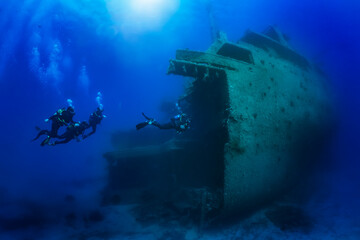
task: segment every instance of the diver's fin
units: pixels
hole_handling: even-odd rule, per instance
[[[44,146],[48,144],[50,140],[50,136],[49,136],[39,145]]]
[[[148,122],[144,122],[140,123],[136,125],[136,129],[139,130],[147,126],[148,124]]]
[[[150,118],[143,113],[141,114],[148,120],[152,120],[152,118]]]

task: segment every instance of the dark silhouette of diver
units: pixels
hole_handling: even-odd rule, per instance
[[[90,115],[89,119],[89,123],[87,128],[92,128],[92,131],[89,133],[83,136],[83,140],[84,139],[88,137],[96,132],[97,125],[101,123],[102,119],[106,117],[106,116],[102,114],[104,110],[103,108],[99,107],[97,107],[96,111],[95,111]]]
[[[62,144],[67,143],[72,140],[75,139],[78,141],[80,141],[80,139],[78,138],[80,135],[84,136],[85,129],[86,130],[89,126],[89,124],[85,121],[81,122],[80,124],[80,122],[72,123],[68,126],[67,127],[66,132],[59,136],[56,137],[59,139],[64,139],[60,141],[56,141],[52,143],[48,143],[48,145],[54,146],[58,144]]]
[[[147,117],[143,112],[142,114],[147,120],[136,125],[136,129],[139,130],[149,125],[152,125],[157,127],[160,129],[174,129],[179,133],[185,132],[186,130],[190,128],[190,119],[186,114],[182,113],[177,115],[170,119],[170,122],[163,124],[158,123],[157,121],[152,118]]]
[[[41,146],[43,146],[49,142],[51,138],[58,137],[58,131],[61,126],[66,126],[70,124],[71,123],[76,123],[73,121],[73,117],[75,114],[74,108],[70,105],[67,109],[63,108],[60,109],[55,112],[52,116],[47,119],[45,119],[45,122],[48,122],[50,120],[52,121],[51,130],[40,130],[40,131],[36,137],[31,141],[33,141],[37,140],[40,136],[45,135],[47,135],[47,137],[41,144]]]

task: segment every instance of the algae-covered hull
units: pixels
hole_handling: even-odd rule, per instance
[[[187,50],[177,50],[176,59],[170,60],[168,74],[181,75],[195,79],[187,86],[185,95],[179,99],[180,107],[192,117],[192,127],[187,133],[175,137],[182,143],[173,153],[167,148],[165,155],[156,157],[165,161],[168,166],[163,172],[170,171],[176,176],[177,184],[189,187],[206,187],[210,189],[220,189],[222,202],[221,207],[227,211],[243,211],[273,199],[292,186],[305,175],[307,168],[316,157],[315,154],[320,147],[332,124],[331,102],[329,87],[323,74],[315,69],[306,59],[288,47],[284,37],[276,28],[270,27],[262,34],[248,31],[238,43],[231,43],[222,35],[205,53]],[[106,157],[119,159],[123,158],[118,155],[112,157],[110,152]]]

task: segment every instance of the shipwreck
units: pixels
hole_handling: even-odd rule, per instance
[[[139,189],[159,189],[150,191],[158,201],[184,189],[205,189],[198,198],[202,209],[212,216],[225,213],[241,213],[257,207],[274,199],[293,187],[304,176],[317,157],[317,153],[331,130],[333,116],[331,92],[326,76],[306,59],[291,48],[285,37],[276,27],[270,26],[261,34],[249,30],[238,42],[229,42],[224,34],[220,35],[207,51],[177,50],[175,59],[171,59],[167,73],[189,77],[193,80],[187,85],[184,95],[179,98],[179,103],[183,111],[191,116],[192,121],[190,130],[180,135],[166,133],[167,135],[154,144],[119,149],[104,155],[109,162],[109,183],[105,191],[107,196],[115,193],[124,196],[124,191],[140,196]],[[176,195],[172,199],[173,206],[182,199]],[[140,201],[135,197],[129,197],[132,202]]]

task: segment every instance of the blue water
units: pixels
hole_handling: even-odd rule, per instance
[[[115,148],[110,141],[114,132],[134,129],[136,123],[143,120],[141,112],[150,113],[165,122],[168,116],[159,109],[164,101],[175,103],[179,96],[183,94],[184,78],[166,74],[169,59],[174,58],[176,49],[188,49],[204,51],[212,44],[209,13],[211,9],[217,29],[225,32],[230,41],[237,41],[247,29],[261,32],[268,24],[275,24],[290,37],[291,46],[311,61],[317,63],[329,75],[335,90],[336,101],[335,105],[339,115],[339,126],[335,137],[324,156],[330,164],[318,175],[331,193],[325,201],[349,210],[350,215],[334,214],[332,206],[326,218],[332,220],[334,224],[344,217],[344,226],[356,220],[360,207],[356,200],[359,196],[360,142],[360,96],[359,70],[360,58],[360,2],[353,0],[292,1],[280,0],[267,1],[205,0],[142,1],[90,0],[13,0],[0,2],[0,99],[1,107],[0,130],[0,228],[16,218],[25,220],[13,228],[4,228],[0,233],[0,239],[71,239],[72,234],[80,234],[81,230],[70,230],[62,224],[61,217],[67,209],[66,196],[76,196],[76,210],[84,214],[99,208],[101,201],[101,192],[107,182],[107,163],[102,154]],[[67,106],[67,98],[72,100],[76,111],[75,120],[86,120],[97,106],[96,93],[102,92],[105,118],[94,135],[81,142],[72,141],[64,145],[39,147],[40,142],[30,142],[36,134],[35,125],[43,128],[50,127],[43,120],[60,108]],[[342,231],[344,239],[358,239],[360,232],[350,227]],[[124,218],[114,219],[114,227],[121,228],[119,222],[131,228],[125,216],[130,215],[125,209]],[[226,240],[226,234],[219,228],[217,238]],[[95,239],[122,239],[121,237],[109,236]],[[36,216],[44,220],[37,225]],[[93,224],[89,228],[99,229]],[[31,224],[23,223],[30,219]],[[83,239],[90,239],[91,234]]]

